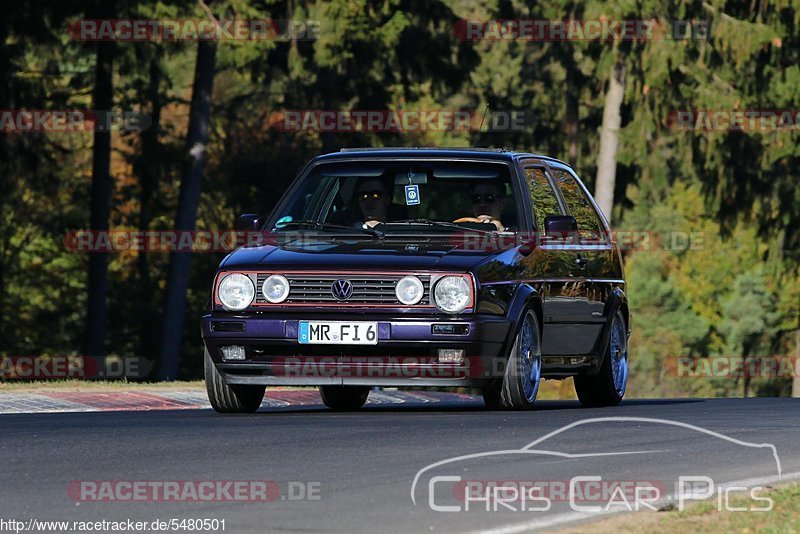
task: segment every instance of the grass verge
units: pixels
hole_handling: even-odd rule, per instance
[[[780,533],[800,531],[800,484],[795,483],[787,486],[775,487],[757,492],[758,497],[769,497],[773,502],[772,510],[765,512],[739,511],[719,511],[717,499],[692,504],[683,511],[674,510],[659,512],[642,512],[615,516],[587,524],[560,530],[572,534],[596,534],[600,532],[646,532],[650,533],[700,532],[723,533],[733,532],[748,533]],[[732,494],[728,510],[733,507],[750,508],[759,508],[769,504],[751,500],[748,494]]]

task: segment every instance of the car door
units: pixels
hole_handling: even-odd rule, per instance
[[[558,164],[552,164],[550,168],[554,183],[566,206],[568,214],[576,219],[578,230],[577,238],[570,247],[575,253],[575,261],[584,271],[584,276],[588,277],[587,291],[578,311],[584,317],[583,322],[593,325],[591,329],[598,337],[606,320],[604,314],[606,301],[616,285],[623,283],[621,269],[615,253],[607,223],[583,184],[571,168]]]
[[[529,190],[531,209],[534,221],[534,228],[539,244],[523,261],[525,280],[533,284],[542,295],[544,328],[542,340],[542,352],[544,357],[587,355],[592,351],[599,329],[594,328],[595,321],[588,306],[590,286],[588,261],[584,261],[583,250],[579,243],[571,243],[569,239],[544,239],[544,218],[553,215],[570,215],[567,205],[558,191],[548,165],[541,160],[526,160],[521,162],[524,177]]]

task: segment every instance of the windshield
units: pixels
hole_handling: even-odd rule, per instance
[[[372,229],[383,232],[480,230],[494,232],[519,230],[519,220],[517,204],[507,165],[500,163],[477,162],[393,161],[360,161],[356,162],[320,164],[307,174],[271,218],[270,229],[277,231],[309,227],[317,230]]]

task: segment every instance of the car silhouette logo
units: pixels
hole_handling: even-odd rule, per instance
[[[331,289],[331,294],[338,300],[346,300],[352,296],[353,292],[353,286],[351,281],[347,279],[338,279],[333,282]]]

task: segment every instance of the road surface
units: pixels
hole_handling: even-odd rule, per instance
[[[0,498],[3,519],[91,521],[128,519],[146,521],[188,518],[225,520],[225,532],[441,532],[489,530],[507,532],[556,527],[568,521],[592,519],[596,512],[576,511],[558,490],[576,476],[600,476],[605,481],[648,481],[670,493],[678,476],[707,476],[716,484],[750,479],[788,477],[800,471],[799,401],[792,399],[690,399],[682,400],[630,400],[615,408],[584,410],[576,402],[541,402],[533,412],[489,412],[479,401],[366,408],[359,413],[334,413],[320,406],[264,409],[257,414],[225,416],[206,410],[2,415]],[[437,476],[458,477],[482,491],[496,480],[541,481],[553,492],[549,511],[532,511],[521,498],[499,505],[494,500],[473,500],[468,511],[454,479],[433,479]],[[166,482],[186,484],[207,481],[238,481],[246,490],[232,499],[220,485],[203,496],[214,501],[192,501],[191,491],[166,501],[157,497]],[[155,483],[133,500],[128,483]],[[604,505],[604,497],[587,496],[576,505]],[[636,418],[588,422],[557,432],[567,425],[593,418]],[[527,453],[514,452],[552,432],[556,434],[532,446]],[[246,481],[270,481],[266,500],[262,488]],[[458,512],[433,511],[430,505],[461,508]]]

